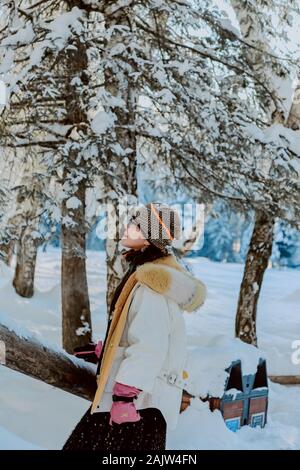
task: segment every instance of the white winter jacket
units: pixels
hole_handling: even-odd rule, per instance
[[[197,304],[194,300],[194,309],[203,304],[206,294],[205,285],[188,273],[184,274],[174,269],[166,268],[171,275],[168,280],[168,291],[162,294],[163,288],[155,290],[142,282],[137,282],[133,289],[133,295],[129,308],[124,330],[115,356],[108,380],[105,386],[102,399],[94,412],[109,411],[112,405],[112,392],[115,381],[134,386],[142,390],[138,397],[134,402],[137,410],[152,407],[160,409],[167,423],[168,429],[175,429],[178,421],[182,397],[182,391],[185,387],[188,374],[184,369],[187,356],[187,342],[185,322],[182,313],[182,306],[187,300],[187,293],[190,292],[191,282],[195,282],[195,288],[197,292]],[[151,286],[156,287],[157,278],[154,283],[148,282]]]

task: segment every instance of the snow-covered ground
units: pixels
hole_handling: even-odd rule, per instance
[[[189,260],[193,272],[207,284],[208,296],[205,305],[194,314],[184,313],[186,321],[190,347],[193,352],[190,365],[198,381],[198,391],[216,391],[223,379],[220,366],[226,365],[229,360],[242,357],[245,370],[251,371],[259,354],[266,355],[269,374],[300,374],[300,365],[292,362],[293,342],[300,339],[300,271],[288,269],[267,270],[258,308],[258,334],[260,351],[234,339],[234,320],[239,286],[242,278],[243,265],[215,263],[203,258]],[[74,426],[91,403],[6,368],[0,366],[0,449],[60,449]],[[300,449],[300,387],[284,387],[270,382],[268,422],[264,429],[245,426],[235,434],[227,429],[219,411],[210,412],[206,404],[196,399],[192,400],[192,406],[180,415],[177,430],[167,432],[167,449]],[[11,283],[14,263],[10,269],[0,263],[0,322],[14,321],[21,329],[25,328],[37,336],[39,340],[59,346],[61,342],[60,309],[60,251],[50,247],[46,252],[39,251],[37,263],[35,296],[31,299],[23,299],[16,295]],[[105,253],[88,251],[88,279],[95,340],[103,338],[106,326],[105,313]]]

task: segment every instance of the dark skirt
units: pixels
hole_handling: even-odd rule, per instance
[[[139,410],[140,414],[142,418],[137,422],[133,422],[119,424],[115,423],[109,424],[110,412],[98,412],[90,414],[91,406],[82,417],[65,443],[62,450],[94,450],[98,451],[139,450],[145,451],[166,449],[166,422],[160,410],[156,408],[147,408]]]

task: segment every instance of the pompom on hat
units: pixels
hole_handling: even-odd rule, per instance
[[[177,211],[165,204],[154,202],[145,205],[139,206],[130,217],[129,222],[138,225],[145,238],[151,243],[162,250],[168,250],[168,248],[172,247],[173,241],[179,239],[181,235],[181,226],[180,217]]]

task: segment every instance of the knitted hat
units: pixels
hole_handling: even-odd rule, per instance
[[[179,239],[181,234],[181,227],[180,218],[178,212],[165,204],[159,203],[150,203],[143,206],[140,206],[130,218],[129,222],[134,223],[139,226],[144,236],[150,243],[163,250],[171,246],[174,239]]]

